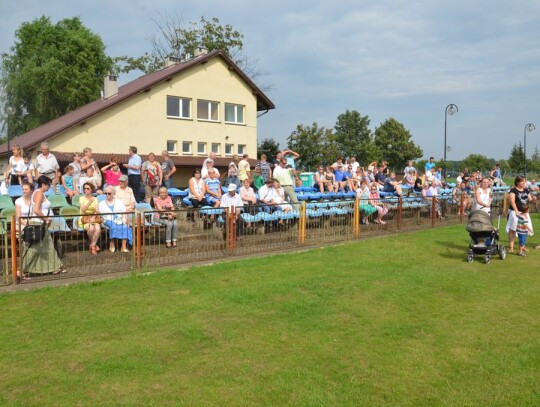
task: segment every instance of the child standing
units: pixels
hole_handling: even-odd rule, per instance
[[[526,256],[525,251],[529,251],[528,250],[525,245],[526,245],[527,235],[533,235],[533,229],[531,220],[528,212],[529,208],[528,204],[523,204],[521,213],[517,213],[517,224],[516,231],[519,241],[519,249],[517,255],[520,256]]]
[[[75,170],[73,166],[69,165],[67,165],[64,169],[64,174],[62,177],[61,181],[63,186],[65,190],[65,193],[68,197],[71,202],[71,199],[76,193],[74,186],[74,174]]]

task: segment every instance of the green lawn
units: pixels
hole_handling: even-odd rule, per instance
[[[490,264],[465,262],[469,238],[462,225],[290,254],[132,276],[123,279],[1,295],[0,405],[41,406],[151,405],[222,406],[268,405],[351,406],[367,405],[440,406],[540,406],[540,251],[532,251],[527,258],[509,255],[505,262],[495,257]]]

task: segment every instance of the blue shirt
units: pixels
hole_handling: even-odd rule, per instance
[[[128,168],[128,175],[140,175],[141,173],[141,168],[142,162],[141,158],[138,154],[134,154],[134,155],[130,157],[128,162],[128,166],[137,166],[138,168],[136,169],[132,168]]]
[[[334,172],[335,177],[336,181],[336,182],[340,182],[344,180],[345,178],[346,173],[342,171],[340,171],[336,169]]]
[[[436,163],[433,162],[433,163],[428,161],[425,165],[425,170],[426,172],[432,170],[430,169],[436,166]]]

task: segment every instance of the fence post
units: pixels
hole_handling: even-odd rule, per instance
[[[431,198],[431,227],[433,228],[435,227],[436,211],[436,200],[437,198],[435,196]]]
[[[17,274],[17,243],[16,228],[16,224],[15,215],[12,215],[11,220],[11,227],[10,231],[11,243],[12,268],[13,281],[17,284],[18,283]]]
[[[230,219],[230,226],[229,233],[230,243],[231,255],[235,255],[236,239],[236,224],[235,220],[236,210],[234,206],[229,207],[229,211],[228,215]]]
[[[300,209],[299,228],[299,243],[300,247],[305,245],[306,231],[306,201],[302,201]]]
[[[464,210],[464,196],[463,191],[460,196],[460,201],[459,212],[460,224],[463,220]]]
[[[503,203],[503,216],[507,217],[508,207],[508,199],[507,201],[508,196],[508,192],[506,191],[504,192]]]
[[[357,196],[354,202],[354,209],[353,226],[353,230],[354,238],[358,238],[359,237],[360,227],[360,219],[361,217],[359,205],[359,199]]]
[[[141,222],[142,215],[139,211],[137,214],[136,220],[137,232],[136,237],[137,237],[136,241],[137,261],[137,268],[140,269],[142,268],[142,220]]]
[[[401,228],[402,224],[402,212],[403,202],[401,194],[399,197],[398,195],[398,199],[397,218],[397,228],[398,232]]]

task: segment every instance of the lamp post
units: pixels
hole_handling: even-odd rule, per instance
[[[526,144],[526,136],[527,132],[531,132],[536,129],[535,128],[534,124],[530,123],[529,123],[525,125],[524,130],[524,171],[523,173],[526,178],[527,174],[527,163]]]
[[[457,105],[453,104],[449,104],[445,109],[445,117],[444,138],[444,142],[443,163],[443,178],[446,179],[446,164],[447,144],[447,116],[448,114],[453,115],[458,112],[458,108]]]

